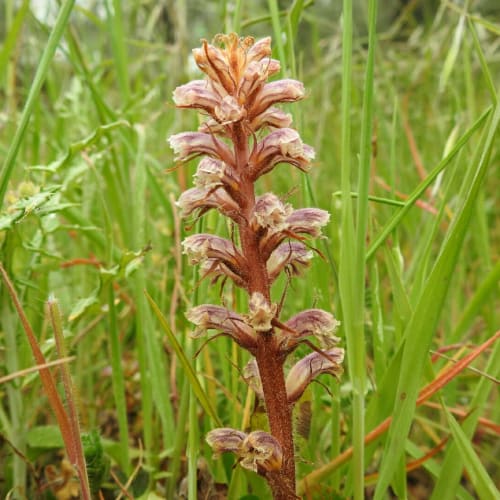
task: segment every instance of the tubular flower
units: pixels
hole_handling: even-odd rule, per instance
[[[228,147],[223,142],[209,134],[200,132],[184,132],[171,136],[169,139],[170,146],[174,151],[176,160],[182,161],[186,161],[197,156],[205,154],[219,159],[228,163],[235,163],[232,154]]]
[[[201,109],[212,115],[220,100],[220,96],[210,88],[210,85],[204,80],[195,80],[186,84],[176,88],[173,93],[173,99],[176,105],[181,108],[186,108]]]
[[[224,335],[230,336],[241,346],[251,351],[256,347],[256,337],[255,330],[245,322],[244,318],[240,315],[223,307],[208,304],[204,304],[190,309],[186,314],[187,319],[197,326],[193,333],[193,337],[198,337],[205,334],[210,329],[214,329],[219,331]]]
[[[271,254],[267,263],[268,274],[271,282],[274,282],[281,272],[284,270],[291,276],[297,276],[301,274],[302,269],[308,266],[313,256],[313,252],[307,248],[307,246],[299,242],[285,242],[278,246]]]
[[[206,441],[212,448],[216,457],[225,452],[232,452],[236,454],[242,467],[258,472],[265,475],[268,472],[276,471],[281,468],[283,460],[283,455],[281,446],[277,440],[271,435],[263,431],[254,431],[249,434],[229,428],[219,428],[211,431],[207,434]]]
[[[191,263],[195,264],[200,263],[209,258],[219,260],[231,266],[238,267],[243,258],[239,253],[237,249],[231,241],[211,234],[196,234],[186,238],[182,243],[184,248],[184,253],[190,257]]]
[[[320,309],[309,309],[301,312],[291,318],[285,324],[285,328],[279,333],[280,344],[283,351],[288,352],[292,350],[304,339],[311,336],[316,337],[319,341],[321,347],[329,349],[337,344],[339,339],[333,334],[340,324],[340,322],[336,320],[332,314]]]
[[[224,189],[218,188],[209,190],[202,188],[192,188],[182,193],[176,204],[181,210],[181,217],[187,217],[197,210],[203,215],[206,211],[212,208],[218,209],[223,215],[227,216],[236,221],[240,220],[239,213],[239,206],[227,193]]]
[[[218,428],[209,432],[206,437],[206,441],[213,449],[215,457],[217,457],[225,452],[231,452],[238,453],[242,446],[243,441],[247,437],[247,433],[230,428]]]
[[[322,352],[314,352],[308,355],[296,363],[290,370],[286,379],[286,385],[288,401],[291,404],[296,402],[302,395],[309,384],[319,375],[323,373],[329,373],[337,377],[342,373],[341,363],[343,362],[344,354],[344,350],[340,348],[337,348]]]
[[[308,240],[319,237],[330,216],[326,211],[312,207],[295,209],[273,192],[257,195],[255,185],[261,176],[271,173],[278,164],[285,163],[306,172],[315,158],[314,149],[303,142],[298,132],[292,127],[292,116],[281,109],[282,105],[302,100],[306,94],[303,83],[292,79],[268,80],[280,71],[280,63],[271,56],[271,38],[257,40],[232,34],[216,36],[212,44],[203,39],[201,46],[193,50],[194,61],[206,77],[179,86],[172,94],[176,107],[198,110],[204,119],[197,131],[185,131],[171,136],[169,140],[176,161],[183,162],[200,157],[192,187],[181,194],[177,201],[182,217],[201,216],[213,208],[231,221],[231,239],[206,233],[189,236],[181,243],[190,263],[200,265],[202,277],[224,286],[228,281],[248,294],[248,309],[242,312],[211,304],[196,305],[187,311],[186,317],[194,325],[192,337],[200,337],[210,331],[229,337],[253,356],[242,372],[243,378],[262,402],[268,417],[269,433],[258,430],[248,434],[234,429],[221,428],[210,431],[206,439],[216,456],[226,452],[234,452],[240,465],[265,477],[276,499],[296,498],[295,461],[293,435],[292,407],[299,399],[310,382],[321,373],[340,374],[344,351],[336,346],[338,339],[334,334],[339,323],[331,313],[318,309],[310,309],[297,313],[285,322],[280,319],[281,305],[272,301],[272,285],[283,273],[289,279],[300,275],[315,254]],[[315,351],[296,363],[285,378],[284,366],[287,357],[301,342]]]
[[[279,163],[288,163],[306,172],[311,160],[316,157],[313,148],[303,143],[299,135],[295,130],[288,128],[281,128],[272,132],[268,135],[257,145],[250,158],[250,175],[252,180],[256,180],[262,175],[269,172]]]

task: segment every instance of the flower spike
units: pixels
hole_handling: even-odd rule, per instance
[[[231,221],[231,239],[207,233],[190,235],[181,244],[190,264],[200,264],[202,278],[209,278],[212,283],[230,283],[246,292],[247,298],[234,300],[239,309],[209,304],[196,305],[187,311],[186,317],[194,326],[192,334],[195,339],[211,331],[229,338],[253,356],[242,372],[243,378],[254,391],[268,417],[269,432],[258,430],[248,433],[229,428],[213,429],[206,437],[216,456],[226,452],[235,453],[238,464],[265,477],[276,500],[296,498],[292,408],[315,377],[323,373],[340,376],[344,350],[335,346],[339,340],[334,334],[339,323],[331,313],[318,309],[309,309],[296,314],[286,321],[280,319],[282,305],[273,301],[273,284],[284,274],[286,282],[300,275],[309,264],[315,251],[309,240],[321,237],[321,230],[329,221],[329,212],[313,207],[295,209],[274,193],[257,194],[256,183],[263,175],[270,174],[278,164],[288,164],[306,173],[315,157],[314,149],[303,142],[298,131],[293,128],[291,115],[281,109],[282,105],[302,100],[306,95],[304,84],[294,79],[268,80],[280,72],[280,62],[272,58],[271,37],[257,40],[232,33],[217,35],[212,43],[202,39],[202,46],[193,50],[194,61],[206,77],[179,86],[172,94],[176,107],[198,110],[204,120],[196,131],[179,132],[169,139],[176,161],[185,162],[201,156],[194,178],[194,186],[182,193],[176,202],[183,217],[200,217],[212,208]],[[300,344],[306,345],[315,351],[295,363],[285,376],[285,360]]]

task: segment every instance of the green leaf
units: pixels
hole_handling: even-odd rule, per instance
[[[74,321],[80,317],[90,308],[98,304],[99,304],[98,295],[98,289],[93,294],[85,298],[83,298],[77,301],[69,315],[68,321]]]
[[[33,448],[56,449],[64,448],[64,444],[59,427],[55,425],[48,425],[44,426],[40,426],[34,427],[28,430],[26,438],[28,446]]]

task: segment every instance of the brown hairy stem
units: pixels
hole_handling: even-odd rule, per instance
[[[295,461],[292,428],[292,417],[291,408],[287,400],[283,367],[283,363],[275,349],[272,335],[266,334],[262,336],[256,357],[263,389],[265,402],[271,433],[281,444],[283,452],[283,464],[282,469],[269,475],[268,479],[275,499],[289,499],[294,497],[296,489],[295,480]]]
[[[295,494],[295,464],[291,408],[288,403],[283,366],[285,359],[280,353],[272,331],[263,333],[259,338],[256,359],[260,375],[271,433],[281,444],[283,452],[283,468],[277,472],[269,473],[267,477],[275,499],[288,499]],[[266,299],[271,305],[270,290],[270,285],[265,261],[259,249],[259,237],[246,222],[239,225],[242,253],[246,260],[248,265],[247,273],[249,278],[247,289],[249,295],[255,292],[260,292]],[[244,161],[246,160],[248,139],[241,140],[242,130],[241,126],[235,126],[234,136],[236,164],[245,166]],[[254,183],[244,177],[241,187],[246,203],[245,210],[247,221],[254,208],[255,198]]]

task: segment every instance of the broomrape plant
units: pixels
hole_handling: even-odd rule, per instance
[[[253,356],[243,371],[244,378],[265,405],[270,432],[258,430],[248,433],[229,428],[213,429],[205,438],[216,454],[234,452],[240,465],[265,477],[276,500],[296,497],[295,462],[292,423],[292,409],[312,380],[322,372],[340,376],[344,350],[335,346],[339,339],[333,335],[339,323],[330,312],[318,309],[307,309],[287,319],[281,318],[281,305],[271,300],[271,286],[285,272],[288,281],[302,272],[314,255],[306,240],[321,236],[321,229],[329,220],[329,212],[316,208],[295,209],[272,193],[256,195],[256,183],[262,175],[271,173],[278,164],[287,163],[305,172],[314,156],[313,148],[303,143],[298,132],[291,128],[292,118],[275,105],[301,100],[305,95],[302,83],[291,78],[268,82],[280,69],[280,62],[271,58],[271,38],[256,41],[251,37],[241,38],[233,34],[216,36],[213,45],[203,39],[201,48],[193,49],[195,62],[206,75],[204,80],[194,80],[175,89],[173,96],[177,107],[199,109],[208,119],[196,130],[170,136],[169,141],[179,163],[201,156],[194,179],[195,186],[182,194],[177,202],[183,216],[201,215],[213,208],[233,222],[235,236],[230,240],[211,234],[194,234],[183,240],[183,249],[192,264],[200,264],[204,278],[225,282],[229,280],[249,294],[245,313],[239,313],[218,305],[208,304],[198,305],[187,312],[187,318],[195,325],[194,336],[200,336],[211,330],[230,337]],[[303,342],[314,351],[290,368],[285,376],[284,366],[288,356]]]

